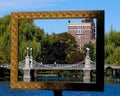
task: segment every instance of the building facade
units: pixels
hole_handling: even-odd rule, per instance
[[[83,48],[85,44],[87,44],[91,41],[96,41],[95,38],[95,24],[93,19],[87,18],[89,19],[82,20],[82,22],[76,22],[78,23],[74,22],[76,23],[72,22],[72,24],[69,19],[68,24],[68,33],[72,35],[75,39],[77,42],[79,46],[79,49],[82,50],[82,48]]]

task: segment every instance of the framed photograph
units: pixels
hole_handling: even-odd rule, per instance
[[[11,68],[10,83],[12,89],[30,89],[51,90],[55,90],[59,91],[66,90],[76,90],[103,91],[104,89],[104,10],[93,10],[91,11],[56,11],[34,12],[13,12],[11,15]]]

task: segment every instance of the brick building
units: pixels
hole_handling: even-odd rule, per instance
[[[95,39],[95,24],[93,19],[87,18],[89,19],[82,20],[82,22],[76,22],[78,23],[74,22],[71,23],[69,19],[68,24],[68,33],[72,35],[74,38],[75,36],[75,39],[77,42],[79,46],[79,48],[81,51],[84,46],[84,44],[87,44],[91,41],[95,41],[93,42],[97,41]]]

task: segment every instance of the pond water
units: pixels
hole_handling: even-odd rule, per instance
[[[8,82],[0,82],[0,96],[54,96],[54,92],[50,90],[14,90],[10,89],[10,83]],[[120,84],[105,84],[104,92],[89,91],[64,91],[62,92],[62,96],[120,96]]]

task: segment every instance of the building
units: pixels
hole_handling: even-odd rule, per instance
[[[87,19],[81,21],[83,22],[76,22],[78,23],[74,22],[76,23],[72,22],[72,24],[69,19],[68,24],[68,33],[72,35],[74,38],[75,36],[75,39],[77,42],[79,46],[79,49],[82,50],[82,48],[83,48],[85,44],[87,44],[91,41],[96,41],[95,38],[95,24],[93,19],[89,18]]]

